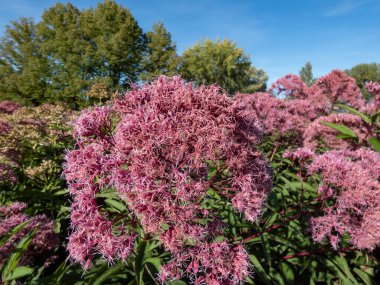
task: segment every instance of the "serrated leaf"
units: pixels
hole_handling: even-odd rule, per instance
[[[335,105],[339,107],[348,111],[353,114],[358,116],[365,122],[369,124],[371,124],[371,119],[369,117],[355,109],[346,105],[340,104]]]
[[[343,269],[335,262],[329,259],[325,259],[324,261],[328,267],[330,267],[339,277],[341,282],[343,282],[343,284],[357,284],[356,280],[353,280],[347,276]]]
[[[112,199],[106,199],[105,202],[107,205],[119,212],[125,212],[127,210],[126,206],[122,203],[116,200]]]
[[[6,281],[16,267],[20,260],[23,253],[28,247],[31,242],[34,235],[38,229],[39,228],[36,228],[32,230],[32,231],[25,235],[17,245],[12,253],[8,258],[4,264],[5,264],[2,271],[2,281]]]
[[[353,270],[366,285],[372,285],[379,284],[373,280],[372,276],[371,276],[366,272],[363,271],[358,268],[354,268]]]
[[[281,271],[286,281],[286,284],[294,284],[295,282],[295,275],[293,270],[290,264],[289,264],[285,262],[281,262],[280,265]]]
[[[112,276],[112,275],[120,270],[123,266],[123,264],[121,263],[118,264],[109,268],[105,271],[99,276],[96,277],[95,280],[94,280],[90,283],[94,285],[99,285],[104,283],[108,277]]]
[[[351,138],[353,139],[357,139],[358,137],[356,133],[351,129],[345,126],[340,124],[336,124],[328,122],[323,122],[319,123],[322,124],[334,129],[341,133],[341,134],[346,135]]]
[[[376,122],[379,117],[380,119],[380,110],[378,111],[374,114],[371,116],[371,120],[373,124],[374,123]]]
[[[148,259],[150,246],[148,241],[140,241],[137,247],[137,252],[134,263],[136,276],[135,280],[137,285],[141,285],[144,284],[143,279],[145,260]]]
[[[253,270],[257,273],[262,282],[263,282],[268,285],[274,284],[271,281],[270,277],[268,276],[263,267],[255,255],[249,255],[250,260],[253,266]]]
[[[179,280],[173,280],[175,281],[170,281],[169,280],[168,285],[186,285],[187,283],[183,281]]]
[[[31,274],[34,272],[34,269],[26,266],[19,266],[21,267],[16,267],[6,279],[5,281],[9,281],[17,279]]]
[[[0,240],[0,247],[4,245],[13,235],[17,233],[24,228],[26,224],[30,222],[31,221],[26,221],[22,223],[21,223],[16,226],[10,231],[3,236]]]
[[[370,143],[372,147],[375,151],[380,152],[380,143],[378,139],[373,137],[373,138],[368,139],[369,144]]]
[[[58,191],[57,191],[53,193],[53,196],[57,196],[64,195],[68,194],[68,190],[67,189],[63,189]]]

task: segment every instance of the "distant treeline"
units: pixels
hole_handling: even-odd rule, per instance
[[[165,28],[162,22],[157,23],[145,34],[129,10],[113,1],[106,0],[93,8],[80,10],[71,4],[58,4],[44,11],[38,24],[32,18],[21,18],[7,26],[6,32],[0,43],[0,100],[13,100],[29,105],[38,105],[45,102],[61,102],[75,109],[82,107],[90,102],[86,93],[95,85],[111,91],[124,91],[134,84],[149,80],[160,74],[169,75],[180,74],[184,79],[198,83],[218,84],[231,94],[238,92],[252,92],[266,89],[267,76],[265,72],[252,66],[249,56],[233,42],[228,40],[220,41],[203,40],[187,50],[180,57],[176,51],[176,44],[171,40],[171,35]]]

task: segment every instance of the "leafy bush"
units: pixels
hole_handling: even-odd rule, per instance
[[[134,88],[124,96],[115,96],[103,106],[97,106],[84,110],[74,119],[74,113],[56,106],[26,108],[7,102],[0,103],[1,116],[0,129],[1,150],[0,179],[0,198],[2,202],[0,223],[9,225],[0,233],[0,246],[8,245],[9,255],[3,258],[2,279],[4,283],[33,284],[156,284],[163,282],[171,284],[375,284],[379,277],[380,154],[379,149],[380,86],[374,83],[366,85],[372,99],[366,103],[354,80],[340,71],[334,71],[308,86],[296,76],[288,75],[276,82],[266,93],[242,94],[229,98],[216,86],[194,86],[177,77],[160,77],[150,84]],[[34,243],[44,228],[51,236],[50,245],[38,248]],[[69,129],[68,121],[73,121],[73,130]],[[67,183],[61,178],[62,170]],[[47,222],[40,226],[41,219]]]

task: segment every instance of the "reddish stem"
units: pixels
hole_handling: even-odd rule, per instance
[[[280,259],[282,260],[286,260],[299,257],[307,256],[321,253],[326,252],[330,252],[334,249],[319,249],[321,250],[309,251],[301,252],[294,254],[285,256]],[[342,248],[336,251],[339,252],[344,252],[349,251],[354,249],[352,247],[348,247],[346,248]]]
[[[277,229],[283,226],[289,222],[299,218],[304,214],[307,213],[311,213],[311,211],[302,211],[297,214],[286,219],[283,223],[279,224],[273,225],[272,226],[267,228],[260,232],[250,236],[242,240],[241,243],[245,243],[252,239],[260,236],[267,232]]]

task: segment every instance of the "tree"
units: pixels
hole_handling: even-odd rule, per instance
[[[257,81],[255,69],[252,66],[249,57],[245,54],[241,48],[237,48],[235,43],[228,40],[220,41],[205,40],[198,43],[184,52],[181,58],[180,74],[187,80],[196,82],[199,84],[203,83],[210,84],[216,83],[226,90],[229,94],[233,94],[238,91],[243,92],[248,92],[252,90]],[[261,79],[264,76],[260,75]]]
[[[266,90],[268,77],[264,70],[251,66],[248,72],[247,80],[244,85],[247,86],[241,91],[243,92],[250,93],[259,92],[263,92]]]
[[[365,88],[365,84],[372,81],[380,83],[380,64],[374,63],[370,63],[372,64],[359,64],[346,71],[347,74],[355,79],[357,84],[360,88],[366,99],[369,99],[371,96],[367,91]]]
[[[142,60],[146,45],[146,39],[141,29],[129,10],[111,0],[107,0],[102,3],[99,3],[96,9],[91,9],[84,11],[81,20],[85,38],[89,44],[88,57],[89,66],[91,67],[90,78],[102,77],[106,77],[110,79],[113,87],[120,85],[124,87],[128,87],[130,83],[137,80],[142,69]]]
[[[69,3],[65,4],[58,3],[44,12],[40,22],[35,25],[31,19],[22,18],[8,27],[5,35],[0,44],[0,93],[1,99],[12,99],[35,105],[45,102],[54,102],[61,101],[74,108],[78,108],[89,103],[86,92],[93,83],[106,82],[112,90],[119,88],[128,88],[130,83],[138,80],[142,67],[142,58],[144,54],[146,43],[145,36],[135,20],[129,10],[110,0],[106,0],[94,9],[89,9],[81,11]]]
[[[41,22],[37,26],[37,30],[42,39],[41,50],[44,55],[49,61],[50,75],[48,79],[51,99],[58,101],[63,101],[75,108],[81,103],[81,99],[80,95],[87,86],[88,73],[85,67],[86,59],[86,52],[88,44],[83,37],[83,33],[80,24],[80,18],[81,12],[70,3],[66,5],[59,3],[48,9],[43,13]]]
[[[359,64],[346,71],[346,73],[355,79],[359,87],[361,88],[365,86],[365,83],[372,81],[380,83],[380,64],[374,63],[370,63],[372,64]]]
[[[51,67],[54,71],[51,81],[53,90],[57,93],[57,99],[76,105],[83,103],[85,90],[100,78],[104,78],[110,82],[113,89],[119,86],[128,87],[130,83],[136,81],[141,70],[141,61],[145,46],[145,39],[142,31],[128,9],[124,8],[113,1],[106,0],[94,9],[85,10],[81,12],[71,4],[64,5],[59,3],[45,12],[37,29],[43,38],[43,50],[50,60]]]
[[[0,100],[13,100],[21,102],[24,104],[38,104],[47,100],[49,95],[47,78],[49,71],[47,60],[40,51],[41,44],[41,40],[36,32],[36,27],[32,19],[25,18],[21,18],[17,21],[13,21],[7,28],[5,34],[0,43]]]
[[[176,45],[171,39],[171,35],[165,28],[162,22],[158,22],[153,26],[152,31],[146,32],[147,44],[147,48],[145,57],[143,61],[143,71],[141,74],[141,80],[148,80],[153,78],[159,75],[166,75],[170,76],[176,74],[179,60],[178,56],[176,52]]]
[[[312,67],[312,66],[310,62],[307,62],[301,69],[300,73],[301,80],[309,86],[310,86],[314,83],[315,79],[313,78]]]

